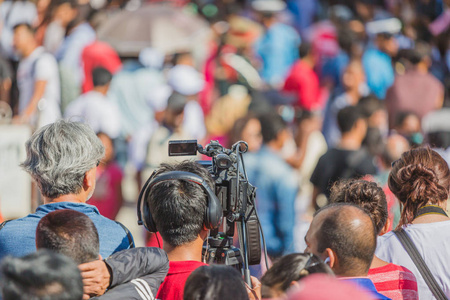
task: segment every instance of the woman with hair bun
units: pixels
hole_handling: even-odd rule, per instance
[[[401,219],[397,229],[402,228],[410,238],[446,296],[450,298],[450,219],[446,213],[450,187],[450,170],[445,160],[436,152],[428,148],[417,148],[404,153],[401,158],[393,163],[388,182],[389,187],[399,200],[402,205]],[[404,266],[413,272],[417,279],[419,295],[419,299],[435,299],[416,266],[393,231],[379,237],[376,255],[385,261]]]

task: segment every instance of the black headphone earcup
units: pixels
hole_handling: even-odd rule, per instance
[[[217,196],[208,192],[208,201],[205,213],[204,220],[204,226],[208,229],[215,229],[219,227],[222,221],[223,216],[222,207],[219,200],[218,200]]]
[[[149,207],[148,202],[144,200],[143,202],[142,211],[143,222],[145,227],[148,231],[152,233],[156,233],[157,231],[157,229],[151,214]]]

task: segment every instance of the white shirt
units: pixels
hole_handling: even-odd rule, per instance
[[[447,297],[450,297],[450,221],[445,221],[436,223],[420,224],[411,224],[403,228],[411,239],[422,257],[436,279],[439,285],[443,290]],[[377,248],[375,253],[379,258],[388,262],[404,266],[414,273],[418,284],[419,299],[424,300],[435,299],[417,268],[393,232],[392,231],[382,236],[378,237]]]
[[[61,117],[60,106],[60,86],[58,66],[54,57],[45,51],[43,47],[38,47],[27,57],[21,60],[18,67],[17,77],[19,92],[19,114],[23,113],[26,108],[29,104],[34,93],[36,81],[46,81],[46,85],[44,94],[42,98],[39,102],[38,108],[39,112],[34,116],[34,120],[31,122],[38,122],[39,127],[53,122]]]
[[[86,122],[96,133],[103,132],[113,139],[118,137],[121,133],[120,116],[120,112],[116,105],[107,98],[107,97],[100,93],[95,91],[91,91],[82,95],[68,105],[65,111],[64,117],[73,121]]]

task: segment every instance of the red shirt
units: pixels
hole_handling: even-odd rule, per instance
[[[289,92],[295,92],[298,96],[298,100],[297,105],[301,108],[309,111],[321,109],[322,107],[321,99],[320,94],[320,88],[319,79],[317,75],[311,67],[304,61],[300,60],[295,63],[289,73],[284,86],[283,90]]]
[[[195,261],[169,261],[169,270],[167,275],[164,281],[161,285],[159,289],[157,294],[156,299],[161,300],[179,300],[183,299],[183,295],[185,283],[187,279],[192,272],[199,267],[203,266],[207,266],[207,264],[201,262]]]
[[[404,267],[392,263],[385,266],[370,269],[368,273],[368,278],[372,280],[378,292],[393,300],[408,299],[418,299],[418,290],[416,278],[411,271]]]

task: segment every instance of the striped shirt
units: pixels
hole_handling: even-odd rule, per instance
[[[368,278],[370,278],[374,284],[378,292],[394,300],[418,300],[418,291],[416,278],[413,273],[406,268],[391,263],[385,266],[369,269]]]

